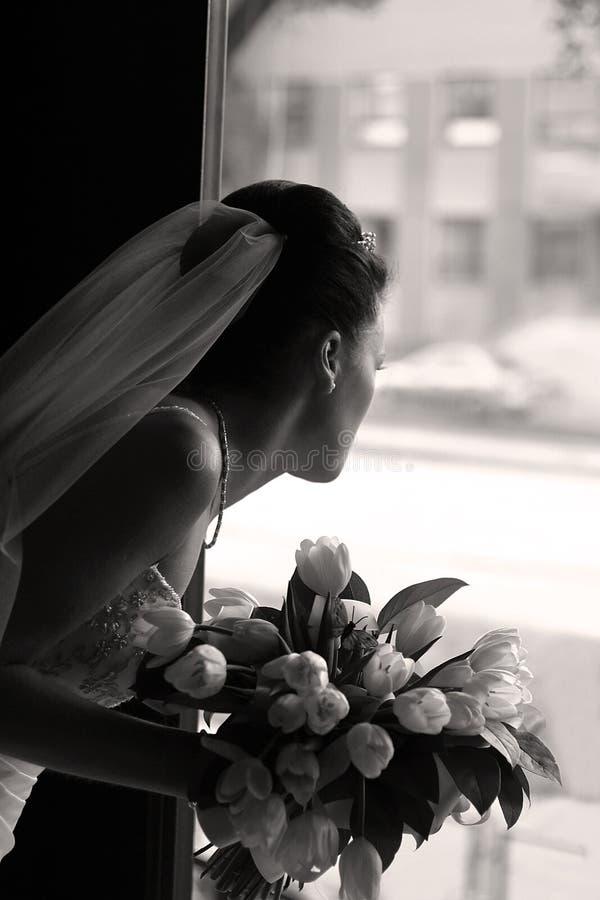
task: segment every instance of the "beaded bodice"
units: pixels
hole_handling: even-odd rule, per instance
[[[132,685],[144,651],[135,640],[140,637],[139,620],[144,611],[168,606],[181,607],[180,598],[154,565],[138,575],[124,590],[84,624],[63,639],[49,651],[32,662],[32,666],[45,675],[56,678],[74,690],[102,706],[113,707],[133,697]]]

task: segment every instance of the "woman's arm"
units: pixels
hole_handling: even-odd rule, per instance
[[[40,674],[28,666],[16,664],[0,666],[0,753],[40,765],[63,773],[185,799],[194,767],[202,765],[203,752],[198,734],[180,729],[147,722],[101,706],[80,696],[53,679]]]
[[[169,421],[141,423],[109,452],[24,534],[22,579],[0,651],[0,752],[69,774],[184,797],[195,752],[202,755],[197,734],[132,718],[115,710],[102,707],[39,673],[29,664],[97,612],[149,565],[169,554],[208,511],[218,487],[220,450],[210,434],[203,435],[193,419],[169,415]],[[206,468],[195,470],[187,466],[187,455],[205,441]]]

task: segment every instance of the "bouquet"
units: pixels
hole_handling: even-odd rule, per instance
[[[536,733],[543,719],[533,705],[525,651],[516,628],[500,628],[483,635],[469,650],[426,671],[420,660],[442,636],[446,622],[436,609],[466,582],[453,578],[439,578],[411,585],[393,596],[375,617],[366,584],[351,567],[348,548],[334,536],[302,541],[281,610],[260,606],[253,596],[234,588],[210,589],[211,598],[204,606],[211,619],[197,625],[185,611],[170,608],[145,613],[136,640],[146,648],[135,686],[138,697],[169,713],[190,707],[202,708],[208,728],[214,712],[230,714],[214,733],[202,732],[202,755],[188,793],[209,842],[216,848],[204,871],[229,898],[279,898],[290,882],[311,883],[339,861],[341,900],[376,900],[383,871],[390,865],[405,835],[412,835],[418,847],[450,817],[464,824],[485,820],[497,799],[509,829],[519,818],[529,787],[525,770],[561,782],[557,764]]]

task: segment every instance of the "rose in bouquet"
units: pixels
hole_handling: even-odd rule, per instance
[[[443,635],[445,621],[436,609],[466,582],[453,578],[440,578],[408,586],[392,597],[375,617],[366,583],[351,569],[348,548],[336,538],[321,537],[316,542],[302,541],[281,610],[260,606],[254,597],[236,588],[213,589],[205,608],[211,619],[198,625],[181,609],[158,610],[144,614],[138,639],[148,651],[138,672],[136,688],[139,698],[173,712],[187,706],[203,709],[208,726],[214,712],[230,714],[215,734],[203,733],[203,754],[188,792],[201,826],[215,851],[204,870],[230,898],[279,898],[290,882],[309,883],[339,862],[341,900],[376,900],[382,876],[408,833],[420,844],[441,827],[449,816],[464,824],[485,820],[497,800],[509,828],[517,821],[529,789],[525,770],[561,781],[553,755],[536,735],[542,716],[533,706],[525,651],[516,628],[490,630],[465,652],[427,671],[419,660]]]

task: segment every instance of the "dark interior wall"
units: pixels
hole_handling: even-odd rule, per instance
[[[18,166],[14,179],[20,202],[15,259],[19,276],[16,293],[5,299],[1,349],[5,349],[45,311],[123,241],[166,213],[199,197],[206,32],[206,2],[190,2],[108,4],[64,2],[21,4],[6,40],[17,53],[13,84],[18,118],[10,133],[16,144]],[[121,900],[163,900],[169,897],[171,836],[175,802],[139,792],[48,773],[41,775],[16,828],[16,847],[0,865],[0,896],[5,900]],[[159,721],[148,710],[128,704],[129,712]]]
[[[117,4],[63,2],[22,4],[11,38],[17,43],[17,71],[13,83],[18,107],[16,135],[18,153],[22,240],[19,249],[23,278],[19,327],[24,328],[128,237],[168,212],[198,197],[202,124],[206,2],[139,3],[130,1]]]

